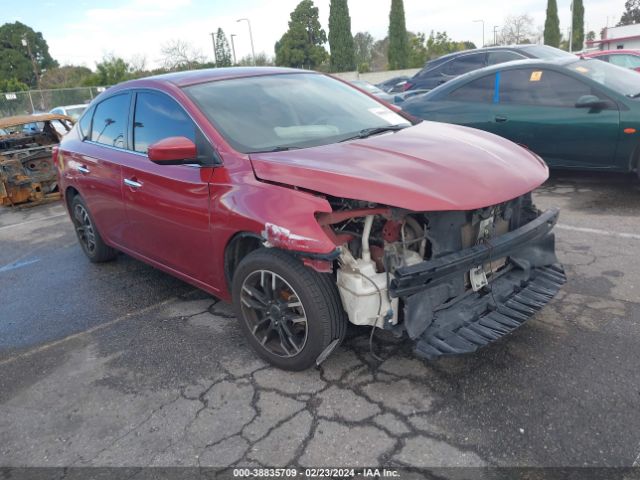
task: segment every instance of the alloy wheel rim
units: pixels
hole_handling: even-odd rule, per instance
[[[257,270],[248,275],[243,282],[240,297],[243,318],[253,336],[263,348],[270,353],[283,358],[290,358],[299,354],[306,344],[308,336],[308,323],[305,311],[299,296],[293,288],[283,277],[269,270]]]
[[[74,209],[74,220],[77,236],[82,244],[88,252],[93,253],[96,247],[95,232],[91,220],[87,211],[83,206],[78,204]]]

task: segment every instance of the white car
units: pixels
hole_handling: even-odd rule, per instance
[[[72,118],[74,122],[77,122],[79,118],[86,109],[88,105],[84,104],[77,104],[73,105],[59,106],[52,109],[49,113],[55,114],[59,114],[68,116]],[[56,124],[60,122],[56,122],[55,128],[59,133],[63,135],[68,133],[61,128],[63,127]]]

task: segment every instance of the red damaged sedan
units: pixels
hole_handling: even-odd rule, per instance
[[[282,369],[301,370],[320,363],[342,342],[348,322],[408,336],[415,344],[416,353],[425,358],[473,352],[516,329],[554,296],[566,279],[556,257],[553,230],[559,214],[555,208],[541,213],[532,203],[531,192],[549,176],[545,163],[532,152],[492,134],[463,127],[414,120],[348,84],[319,73],[278,68],[233,68],[176,73],[122,83],[96,98],[53,156],[59,169],[60,185],[82,249],[92,262],[114,260],[120,250],[234,304],[240,326],[258,355]]]

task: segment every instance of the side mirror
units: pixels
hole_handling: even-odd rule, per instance
[[[577,101],[575,105],[576,108],[600,109],[607,108],[608,102],[599,98],[594,95],[582,95]]]
[[[148,158],[155,163],[163,165],[177,165],[187,163],[194,163],[197,159],[197,150],[193,141],[185,137],[168,137],[153,144],[148,147]]]

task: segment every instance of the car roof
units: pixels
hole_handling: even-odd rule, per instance
[[[563,66],[581,60],[581,57],[561,57],[563,58],[549,59],[545,60],[541,59],[524,59],[500,63],[472,71],[455,78],[446,84],[453,82],[458,79],[467,78],[484,73],[489,73],[501,70],[516,68],[520,66],[534,67],[542,68],[552,66]],[[587,58],[585,61],[592,60]]]
[[[538,47],[541,45],[533,44],[524,44],[522,45],[517,45],[495,46],[472,49],[463,50],[446,54],[429,61],[430,62],[434,62],[444,60],[455,57],[461,55],[475,53],[481,53],[495,51],[521,51],[533,48],[534,47]]]
[[[142,84],[150,82],[168,84],[172,84],[178,87],[183,87],[191,85],[213,81],[239,78],[294,73],[318,73],[313,71],[289,68],[275,67],[228,67],[226,68],[215,68],[175,72],[157,75],[128,81],[118,85],[118,87],[134,87],[138,84]]]
[[[50,110],[54,110],[59,108],[66,109],[88,107],[88,104],[72,104],[70,105],[60,105],[53,108]]]

